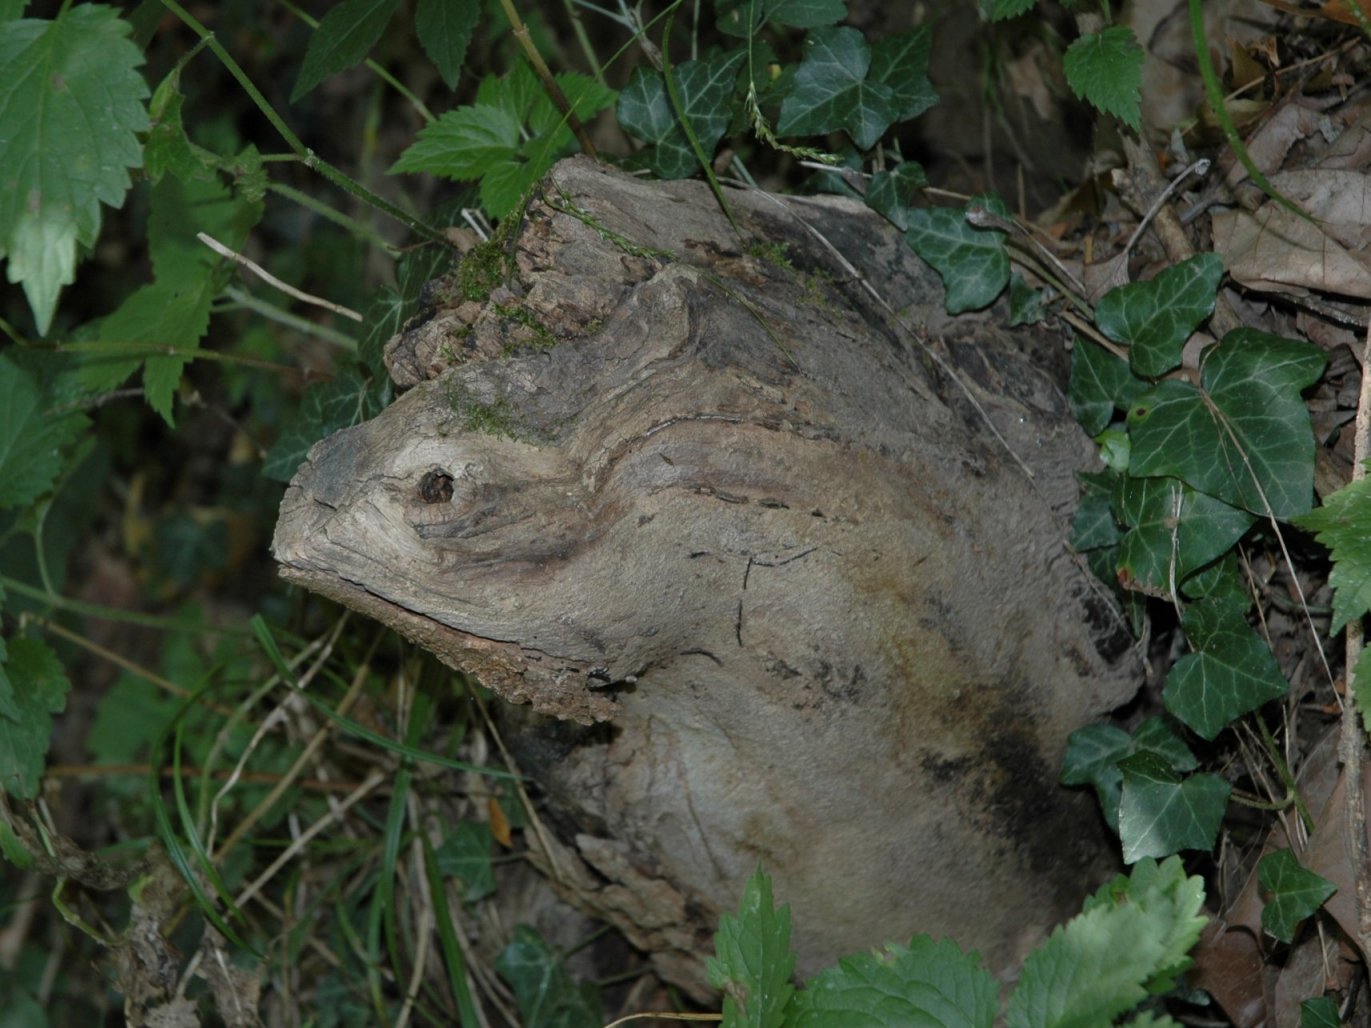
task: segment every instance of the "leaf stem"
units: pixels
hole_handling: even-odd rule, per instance
[[[580,144],[582,152],[592,157],[598,157],[598,153],[586,130],[537,49],[533,44],[529,30],[511,0],[500,0],[501,9],[510,23],[514,35],[525,55],[541,81],[545,92],[565,118]]]
[[[200,37],[236,80],[294,153],[296,159],[347,193],[385,213],[425,239],[446,244],[447,240],[441,233],[368,189],[319,157],[297,137],[243,70],[209,30],[175,0],[161,0],[164,6]]]

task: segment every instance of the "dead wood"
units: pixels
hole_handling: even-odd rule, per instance
[[[1127,629],[1064,544],[1079,470],[1092,456],[1062,397],[1063,338],[1043,329],[1003,330],[1001,316],[947,319],[939,282],[883,221],[854,202],[729,192],[737,235],[702,184],[644,182],[576,158],[557,166],[527,208],[512,250],[515,267],[484,302],[456,300],[388,348],[398,379],[419,383],[376,419],[316,444],[285,496],[274,546],[285,576],[389,624],[514,703],[528,703],[514,750],[543,787],[564,876],[583,901],[623,927],[675,979],[700,994],[708,935],[758,862],[776,877],[778,898],[792,904],[802,973],[861,947],[925,931],[977,947],[1002,970],[1027,940],[1076,907],[1101,853],[1089,804],[1055,786],[1067,733],[1128,700],[1138,681]],[[888,310],[850,273],[853,268],[882,295]],[[1003,443],[1034,471],[1030,481]]]

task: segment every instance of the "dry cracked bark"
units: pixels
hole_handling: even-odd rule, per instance
[[[522,766],[542,784],[561,875],[582,902],[621,925],[676,981],[701,994],[708,935],[759,860],[793,910],[802,973],[864,946],[922,931],[953,936],[1004,970],[1026,940],[1075,907],[1101,857],[1089,803],[1055,785],[1067,733],[1128,700],[1139,679],[1126,628],[1064,544],[1078,470],[1091,456],[1059,390],[1062,338],[1043,329],[1002,330],[996,316],[946,318],[939,281],[879,218],[850,201],[729,192],[737,234],[700,183],[649,183],[576,158],[556,167],[527,208],[513,249],[514,269],[485,302],[455,301],[388,348],[396,378],[416,385],[376,419],[320,442],[285,496],[274,547],[285,576],[387,623],[519,705],[506,716]],[[874,301],[852,269],[891,306]]]

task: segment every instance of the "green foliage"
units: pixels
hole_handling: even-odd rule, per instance
[[[1005,233],[996,229],[984,229],[972,225],[961,212],[944,208],[910,211],[905,239],[912,249],[938,272],[946,289],[945,305],[949,313],[959,313],[986,307],[998,297],[1010,280],[1010,262],[1004,246]],[[1009,212],[997,197],[987,196],[973,200],[970,204],[983,206],[997,216],[1008,218]]]
[[[1141,88],[1145,51],[1130,28],[1116,25],[1099,33],[1082,35],[1069,46],[1063,57],[1063,69],[1068,82],[1075,93],[1103,112],[1117,117],[1136,132],[1140,130]]]
[[[745,886],[737,915],[723,915],[715,940],[716,954],[707,961],[708,982],[724,993],[724,1028],[760,1028],[778,1023],[794,991],[790,983],[795,961],[790,945],[790,916],[788,906],[774,907],[770,879],[758,868]]]
[[[1361,478],[1325,497],[1322,507],[1292,518],[1295,524],[1314,533],[1319,542],[1329,550],[1334,563],[1328,582],[1334,590],[1332,632],[1339,633],[1350,621],[1363,617],[1371,608],[1371,478]]]
[[[6,792],[19,799],[33,799],[36,795],[52,730],[51,715],[64,709],[70,684],[57,657],[41,639],[22,637],[9,640],[6,664],[0,667],[0,772]]]
[[[493,837],[489,826],[483,822],[463,821],[446,837],[436,853],[437,864],[443,875],[458,879],[463,885],[463,898],[469,902],[476,902],[494,893],[496,886],[492,861]]]
[[[52,397],[40,386],[33,375],[14,364],[6,355],[0,354],[0,510],[27,506],[51,488],[62,468],[74,440],[90,424],[85,416],[75,411],[60,413],[52,409]]]
[[[1260,917],[1265,931],[1282,942],[1290,943],[1299,924],[1313,914],[1337,890],[1334,884],[1301,866],[1291,851],[1287,849],[1271,852],[1262,857],[1258,865],[1259,882],[1268,899]]]
[[[616,112],[620,124],[627,132],[648,144],[640,159],[659,178],[670,179],[686,177],[699,169],[697,158],[669,96],[663,73],[637,67],[619,96]],[[731,118],[728,102],[736,90],[739,72],[745,55],[742,50],[732,50],[706,59],[686,61],[676,65],[672,69],[684,117],[688,119],[698,142],[705,152],[712,153],[728,128]]]
[[[487,76],[480,84],[475,104],[458,107],[419,131],[418,138],[391,168],[389,172],[427,172],[460,181],[480,181],[481,204],[492,217],[501,218],[513,211],[529,188],[559,159],[571,151],[575,142],[567,120],[548,97],[531,68],[521,60],[505,77]],[[614,103],[615,93],[588,76],[567,72],[558,75],[555,80],[577,117],[584,121]]]
[[[449,89],[456,88],[465,57],[481,13],[480,0],[419,0],[415,12],[415,34]]]
[[[965,954],[949,941],[916,936],[909,945],[888,945],[879,950],[847,957],[808,980],[798,992],[790,989],[789,921],[787,908],[774,909],[768,877],[760,870],[750,879],[737,915],[724,915],[716,941],[720,956],[710,962],[710,981],[724,990],[724,1025],[746,1024],[758,1028],[880,1028],[896,1024],[919,1028],[991,1028],[1000,1013],[995,983],[975,954]],[[1002,1016],[1010,1028],[1094,1028],[1175,987],[1207,919],[1198,913],[1205,897],[1201,879],[1187,876],[1179,859],[1173,857],[1160,864],[1147,858],[1087,899],[1080,914],[1058,930],[1027,958]],[[1134,1023],[1169,1024],[1168,1019],[1145,1020]]]
[[[1216,254],[1202,254],[1160,272],[1150,281],[1125,285],[1110,291],[1096,304],[1095,324],[1109,339],[1128,344],[1132,372],[1140,378],[1153,378],[1164,374],[1181,363],[1182,347],[1193,332],[1213,311],[1216,293],[1223,273],[1222,263]]]
[[[1064,785],[1090,785],[1095,789],[1103,814],[1112,829],[1118,833],[1123,784],[1122,762],[1136,754],[1149,753],[1163,765],[1177,772],[1187,772],[1195,769],[1199,763],[1184,741],[1166,718],[1155,716],[1143,722],[1132,735],[1113,725],[1101,724],[1088,726],[1071,733],[1060,779]]]
[[[1143,858],[1168,856],[1187,849],[1210,850],[1214,845],[1231,789],[1223,778],[1209,773],[1196,773],[1183,778],[1167,760],[1150,751],[1141,751],[1121,760],[1118,765],[1122,778],[1118,823],[1124,862],[1131,864]]]
[[[65,9],[56,20],[22,19],[6,23],[0,41],[0,141],[0,257],[8,257],[8,281],[22,283],[40,333],[48,332],[61,287],[74,281],[77,247],[93,247],[100,225],[100,203],[120,207],[131,182],[127,169],[142,166],[141,148],[136,134],[149,127],[144,104],[149,89],[137,71],[143,56],[129,40],[129,26],[112,6],[84,4]]]
[[[379,39],[399,5],[397,0],[342,0],[330,8],[310,39],[298,77],[290,97],[292,104],[300,99],[326,78],[352,67],[363,60]]]
[[[1319,997],[1304,1001],[1301,1005],[1301,1015],[1300,1028],[1341,1028],[1343,1023],[1339,1015],[1337,1004],[1331,997]]]
[[[541,1028],[598,1028],[603,1022],[597,991],[590,985],[575,985],[557,956],[532,927],[521,925],[516,928],[514,940],[500,953],[495,969],[513,989],[523,1023]]]

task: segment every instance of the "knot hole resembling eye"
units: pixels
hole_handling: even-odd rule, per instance
[[[424,474],[419,483],[418,490],[418,497],[423,503],[430,504],[445,503],[451,501],[454,489],[454,480],[452,475],[445,470],[439,468],[430,470]]]

